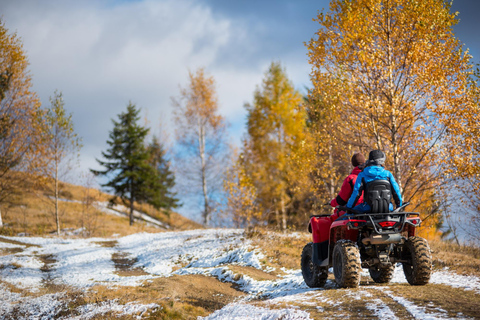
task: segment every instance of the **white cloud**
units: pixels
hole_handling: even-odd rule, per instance
[[[44,104],[48,104],[48,98],[56,88],[63,91],[67,108],[74,113],[74,120],[78,133],[83,136],[86,147],[83,152],[84,163],[91,163],[90,159],[101,154],[89,154],[93,150],[102,150],[112,125],[109,120],[124,110],[130,99],[149,114],[151,125],[155,127],[157,119],[170,115],[170,97],[178,93],[178,85],[186,82],[188,71],[204,66],[208,69],[215,64],[220,49],[228,45],[232,38],[232,28],[229,19],[214,17],[210,8],[192,1],[172,1],[111,2],[86,1],[8,2],[0,5],[8,29],[18,31],[29,57],[35,88]],[[243,104],[230,106],[241,110]]]
[[[15,1],[0,1],[0,8],[6,27],[12,31],[16,31],[23,41],[30,63],[34,86],[44,105],[49,105],[48,99],[57,88],[63,92],[67,110],[72,112],[76,131],[84,139],[79,172],[93,168],[100,169],[94,158],[101,158],[101,151],[105,150],[109,132],[112,128],[111,119],[126,110],[126,105],[130,100],[143,110],[153,131],[158,133],[160,121],[169,136],[173,138],[173,128],[171,116],[171,97],[179,95],[179,87],[187,84],[188,72],[203,66],[216,80],[221,112],[232,125],[232,139],[236,144],[245,130],[246,114],[243,103],[252,101],[255,86],[261,83],[263,75],[271,61],[286,58],[287,73],[302,84],[308,77],[306,59],[295,55],[299,48],[294,48],[289,52],[278,52],[278,56],[270,56],[275,47],[263,50],[274,39],[269,37],[265,24],[250,17],[231,17],[224,13],[220,14],[204,3],[191,0],[96,1],[53,0],[39,1],[29,0]]]

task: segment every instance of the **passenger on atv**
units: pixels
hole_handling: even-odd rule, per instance
[[[353,168],[352,172],[347,176],[343,182],[339,193],[336,198],[335,198],[330,201],[330,205],[335,208],[338,206],[346,206],[347,202],[352,194],[353,190],[358,174],[362,172],[365,162],[365,156],[361,153],[356,153],[352,156],[351,161]],[[346,212],[336,208],[334,213],[331,217],[331,221],[334,221]],[[363,203],[363,198],[361,192],[360,195],[359,201]]]
[[[384,153],[380,150],[374,150],[369,153],[369,158],[363,171],[359,173],[354,186],[352,195],[350,197],[346,206],[348,208],[352,208],[358,212],[389,212],[393,211],[393,205],[390,203],[375,202],[375,208],[373,208],[367,203],[372,201],[367,201],[357,204],[363,191],[367,189],[367,184],[375,180],[377,185],[382,183],[379,180],[385,181],[385,187],[389,187],[387,189],[379,192],[391,192],[397,208],[402,206],[402,198],[400,188],[391,172],[387,170],[383,167],[386,157]],[[368,196],[364,194],[364,198]]]

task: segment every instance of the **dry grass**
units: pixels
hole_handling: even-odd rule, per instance
[[[480,276],[480,248],[469,246],[459,246],[453,243],[441,241],[430,241],[429,244],[433,252],[433,264],[436,269],[442,269],[446,267],[460,274]]]
[[[228,267],[235,275],[234,281],[238,281],[242,275],[248,276],[249,277],[257,281],[270,281],[275,280],[278,278],[274,275],[252,267],[250,267],[236,265],[228,265]]]
[[[217,279],[200,275],[191,275],[183,276],[173,275],[172,277],[164,278],[159,278],[147,281],[142,286],[136,287],[129,287],[109,288],[102,286],[97,286],[90,290],[90,292],[80,298],[72,299],[72,303],[71,310],[80,305],[117,299],[118,304],[125,304],[133,301],[140,304],[158,303],[162,308],[152,312],[150,316],[154,319],[195,319],[199,316],[205,316],[222,307],[245,294],[237,290],[231,284],[221,282]],[[148,319],[149,315],[144,318]]]
[[[95,189],[87,189],[81,186],[72,185],[67,183],[62,183],[61,199],[65,199],[72,202],[63,201],[59,202],[60,221],[62,230],[85,228],[83,236],[104,237],[115,235],[120,236],[141,232],[158,232],[163,230],[148,225],[144,222],[136,220],[133,226],[130,226],[128,218],[109,215],[98,210],[92,206],[84,206],[84,199],[88,196],[95,201],[107,202],[112,196]],[[12,236],[21,233],[28,235],[43,235],[55,233],[56,229],[55,219],[53,214],[54,204],[50,194],[43,190],[35,190],[31,192],[25,192],[17,197],[15,203],[1,207],[4,227],[0,229],[0,235]],[[167,213],[147,205],[135,205],[136,208],[169,225],[171,230],[182,230],[203,228],[202,226],[174,212]]]
[[[474,318],[472,319],[478,318],[478,308],[480,301],[480,296],[472,291],[458,289],[444,285],[435,285],[417,286],[413,288],[406,284],[402,285],[398,284],[394,286],[392,284],[388,289],[396,296],[401,296],[418,306],[424,307],[428,311],[433,311],[439,306],[448,312],[448,318],[456,318],[460,311],[465,317]]]
[[[145,281],[143,285],[135,287],[108,287],[99,285],[86,290],[79,290],[63,285],[56,285],[45,280],[39,291],[33,292],[22,290],[6,282],[0,281],[2,285],[6,286],[10,291],[20,293],[24,296],[38,297],[46,294],[60,292],[64,293],[62,300],[66,302],[66,307],[56,316],[60,317],[71,317],[80,315],[75,308],[92,303],[99,305],[106,302],[115,300],[118,304],[123,305],[129,303],[144,304],[157,303],[160,307],[142,315],[142,319],[195,319],[199,316],[205,316],[246,295],[242,292],[237,290],[234,285],[222,282],[214,278],[201,275],[187,275],[183,276],[173,275],[174,276]],[[115,312],[98,315],[92,319],[137,319],[135,315],[128,315],[118,316]],[[51,262],[48,257],[43,257],[46,263]],[[22,317],[21,313],[14,316]]]
[[[286,234],[270,231],[264,228],[256,228],[247,232],[246,231],[246,236],[251,240],[255,246],[259,247],[266,257],[266,259],[262,261],[265,265],[275,268],[277,273],[283,273],[279,270],[283,267],[290,269],[300,269],[300,257],[304,246],[309,242],[311,242],[311,234],[304,232],[296,232],[294,238],[287,233]]]

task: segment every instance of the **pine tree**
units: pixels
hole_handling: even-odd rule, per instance
[[[163,208],[167,210],[178,207],[179,206],[178,201],[180,201],[176,198],[176,194],[172,190],[175,185],[175,177],[170,168],[170,163],[166,158],[166,154],[164,147],[155,135],[147,148],[147,151],[149,155],[148,162],[156,171],[159,179],[154,179],[155,186],[148,188],[151,192],[148,196],[147,202],[157,208]]]
[[[119,197],[125,206],[128,206],[130,210],[130,225],[133,225],[133,219],[134,201],[147,202],[155,192],[152,188],[156,187],[158,177],[157,172],[148,162],[149,158],[149,154],[145,146],[145,139],[150,129],[142,127],[138,124],[140,111],[134,104],[129,103],[127,107],[127,112],[118,115],[119,121],[112,120],[114,127],[110,134],[107,143],[109,147],[106,152],[102,152],[102,156],[107,160],[105,161],[97,160],[99,164],[105,167],[104,171],[91,170],[91,172],[97,176],[105,176],[111,180],[101,186],[106,187],[114,191],[115,196]],[[117,198],[112,198],[112,201]]]

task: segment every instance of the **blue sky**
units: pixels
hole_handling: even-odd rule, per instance
[[[188,71],[203,67],[216,79],[221,112],[231,124],[232,141],[238,144],[245,129],[246,115],[243,105],[252,100],[254,88],[261,82],[264,73],[271,61],[281,61],[298,90],[304,91],[304,86],[310,86],[309,75],[310,69],[304,44],[313,37],[319,25],[312,21],[318,11],[328,7],[328,1],[290,1],[164,0],[115,1],[111,0],[42,0],[0,0],[0,11],[7,28],[18,33],[22,39],[29,58],[34,87],[44,105],[49,105],[48,99],[57,88],[63,92],[67,110],[72,112],[76,130],[83,139],[84,147],[81,154],[81,171],[98,167],[96,160],[105,149],[112,118],[125,110],[129,100],[141,108],[148,124],[155,133],[165,132],[164,136],[173,139],[170,97],[178,95],[180,85],[186,85]],[[455,27],[456,34],[470,49],[475,61],[480,61],[479,18],[480,0],[454,0],[453,10],[460,12],[460,24]]]

